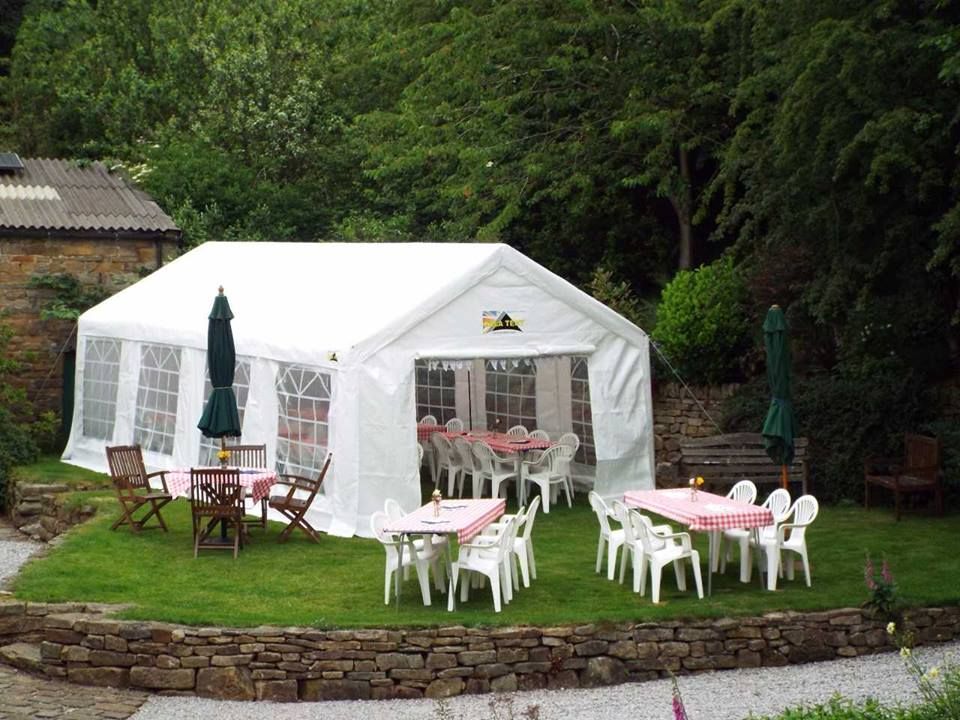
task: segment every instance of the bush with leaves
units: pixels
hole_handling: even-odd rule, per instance
[[[692,271],[680,271],[664,289],[657,310],[657,319],[653,337],[672,364],[688,383],[713,383],[733,380],[741,375],[740,359],[750,346],[751,335],[746,308],[746,291],[744,282],[731,256],[725,256],[715,262]]]

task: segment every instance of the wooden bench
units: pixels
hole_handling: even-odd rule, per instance
[[[737,481],[749,479],[762,491],[761,486],[768,486],[768,492],[781,485],[781,466],[773,463],[765,451],[761,433],[736,433],[681,441],[680,447],[679,478],[684,485],[688,478],[699,476],[704,478],[706,488],[719,494],[726,493]],[[792,464],[788,466],[788,484],[799,483],[801,494],[809,494],[808,470],[806,460],[808,445],[808,438],[795,438],[795,456]]]
[[[906,433],[904,439],[904,458],[894,460],[887,458],[867,458],[864,462],[864,480],[865,508],[870,509],[870,485],[883,487],[894,492],[895,518],[899,521],[902,508],[901,496],[928,495],[932,496],[935,511],[939,514],[943,514],[943,491],[941,465],[941,446],[938,438]]]

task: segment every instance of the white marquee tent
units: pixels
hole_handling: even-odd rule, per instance
[[[241,412],[244,442],[266,442],[269,458],[283,472],[314,475],[329,448],[335,460],[311,512],[313,525],[336,535],[369,534],[369,516],[393,496],[409,509],[420,504],[415,434],[417,415],[441,405],[479,430],[494,416],[508,421],[534,406],[527,423],[558,433],[572,429],[593,437],[590,450],[594,487],[605,496],[653,486],[654,463],[648,341],[645,333],[610,309],[508,246],[493,244],[384,244],[207,242],[83,314],[79,320],[75,409],[64,461],[105,472],[105,445],[139,443],[152,470],[210,463],[216,446],[196,429],[209,388],[205,364],[207,316],[218,286],[223,285],[235,316],[232,325],[238,356],[235,388]],[[502,378],[518,371],[536,379],[523,386]]]

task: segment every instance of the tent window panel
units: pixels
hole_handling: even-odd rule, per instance
[[[83,399],[81,407],[81,432],[84,437],[106,440],[112,439],[115,421],[118,389],[121,345],[118,340],[102,338],[88,338],[84,350]]]
[[[581,442],[575,458],[576,462],[595,466],[596,460],[594,438],[593,433],[587,358],[583,356],[576,356],[571,358],[571,379],[572,429],[579,437]]]
[[[174,446],[180,370],[180,348],[160,345],[142,345],[134,425],[134,441],[148,451],[172,456]]]
[[[513,366],[511,361],[507,361],[505,369],[499,362],[488,361],[486,373],[486,399],[487,427],[505,429],[520,424],[531,430],[537,428],[536,397],[536,370],[533,364],[523,363]]]
[[[415,363],[417,418],[421,418],[426,415],[434,415],[440,424],[444,424],[449,420],[457,416],[455,398],[455,371],[451,369],[443,369],[442,367],[430,368],[427,360],[417,360]]]
[[[251,360],[238,357],[235,366],[235,375],[233,387],[237,401],[239,418],[242,428],[245,414],[245,407],[249,394]],[[213,465],[217,463],[216,454],[220,446],[219,439],[201,436],[200,448],[198,461],[200,465]],[[205,377],[204,399],[208,399],[212,391],[212,384],[209,377],[209,369],[207,369]],[[228,441],[235,443],[240,439],[234,438]]]
[[[292,364],[280,364],[276,385],[278,409],[277,468],[282,473],[316,477],[326,456],[329,433],[328,416],[330,405],[332,375],[309,367]]]

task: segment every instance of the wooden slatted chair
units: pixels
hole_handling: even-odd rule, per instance
[[[284,542],[288,540],[294,529],[300,529],[315,542],[320,542],[319,534],[306,519],[306,513],[320,489],[332,459],[332,452],[327,457],[317,479],[311,480],[301,476],[282,474],[277,484],[287,486],[288,490],[284,495],[272,495],[269,500],[269,507],[281,513],[288,519],[288,523],[278,538],[278,542]]]
[[[232,550],[235,560],[242,545],[245,488],[240,484],[239,469],[192,468],[191,473],[191,509],[194,544],[194,558],[198,557],[200,549]],[[222,523],[233,527],[233,543],[226,543],[214,532]]]
[[[941,444],[937,438],[910,433],[906,433],[904,439],[904,458],[896,459],[871,457],[864,460],[864,480],[865,510],[870,508],[870,486],[881,486],[894,493],[895,519],[899,521],[902,510],[901,496],[926,495],[932,496],[935,512],[940,515],[944,514],[941,463]]]
[[[262,469],[267,470],[266,444],[246,444],[244,445],[228,445],[223,448],[230,452],[229,465],[239,468]],[[244,524],[248,526],[259,526],[266,530],[267,520],[267,498],[262,498],[260,502],[260,517],[244,515]],[[252,501],[252,492],[248,489],[245,496],[246,501]]]
[[[121,509],[121,515],[111,526],[112,531],[123,525],[128,525],[133,532],[137,533],[143,529],[160,528],[166,532],[167,528],[159,510],[173,499],[167,489],[165,479],[165,471],[147,473],[144,465],[141,447],[138,445],[106,447],[106,452],[109,470]],[[163,490],[159,491],[152,489],[149,480],[159,477]],[[134,517],[135,513],[146,506],[150,508],[139,520]],[[152,517],[156,518],[158,524],[148,526],[147,522]]]

